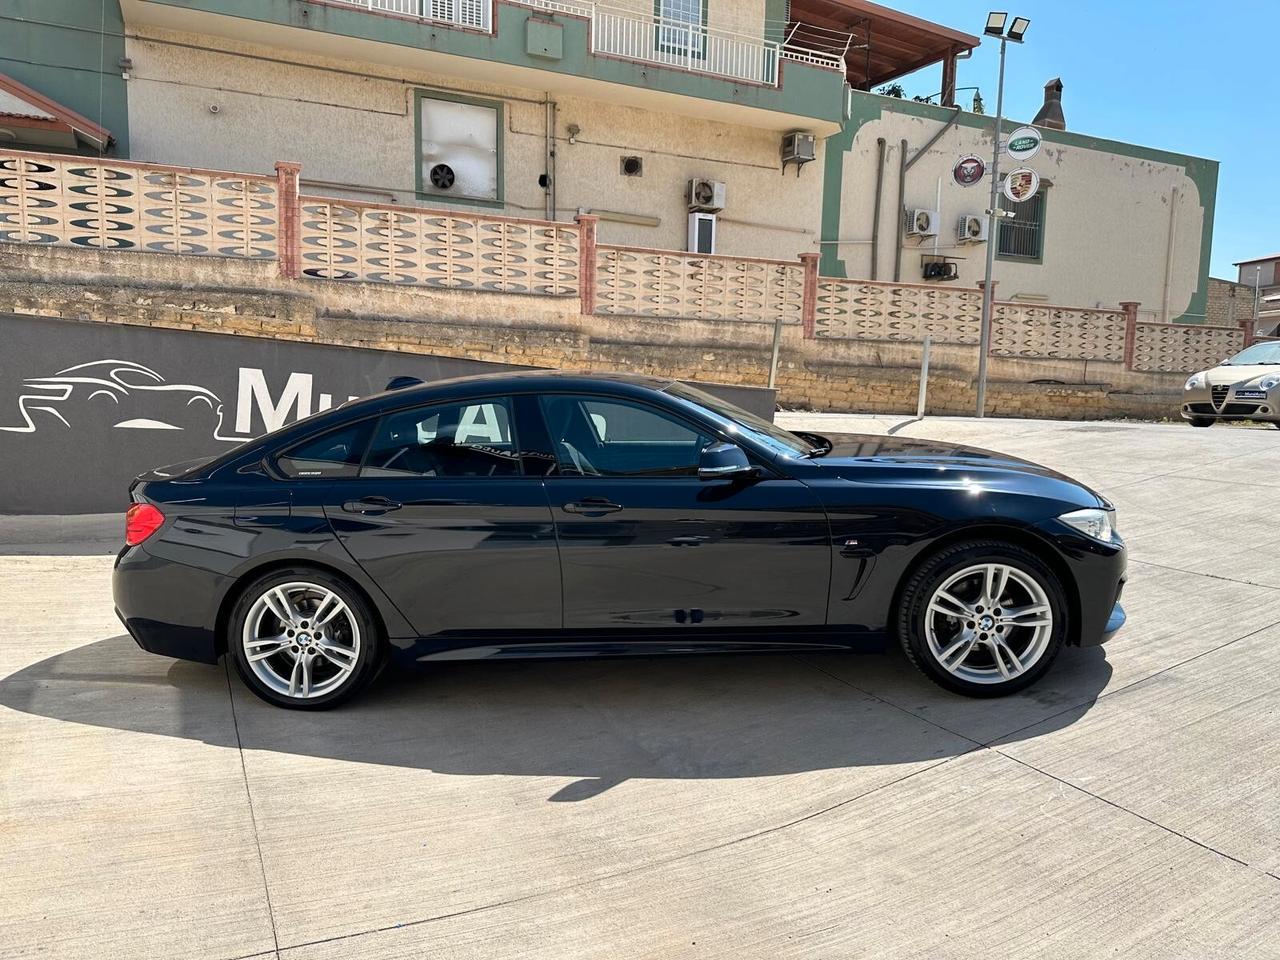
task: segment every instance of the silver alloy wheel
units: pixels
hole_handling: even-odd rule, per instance
[[[356,617],[343,600],[329,588],[311,582],[295,581],[271,586],[256,599],[246,616],[242,634],[242,643],[246,662],[257,678],[273,692],[295,699],[309,699],[322,696],[340,687],[349,679],[359,660],[362,638]]]
[[[957,677],[973,683],[994,684],[1012,680],[1032,668],[1049,648],[1053,627],[1053,612],[1046,590],[1029,572],[1001,562],[970,565],[949,577],[934,591],[925,612],[925,634],[931,654],[939,665]]]

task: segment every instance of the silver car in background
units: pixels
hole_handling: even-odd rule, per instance
[[[1207,427],[1220,420],[1242,420],[1268,422],[1280,427],[1280,340],[1255,343],[1216,367],[1193,374],[1185,383],[1181,414],[1193,427]]]

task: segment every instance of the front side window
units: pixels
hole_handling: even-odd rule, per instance
[[[510,401],[505,397],[409,409],[386,415],[380,420],[360,477],[495,477],[520,475],[520,464],[512,434]]]
[[[1044,246],[1044,220],[1046,188],[1042,188],[1036,195],[1022,202],[1014,202],[1001,195],[1000,199],[1001,209],[1015,214],[1012,218],[1002,219],[998,225],[998,243],[997,252],[1000,258],[1040,262],[1043,258]]]
[[[693,427],[673,415],[637,403],[584,396],[563,395],[542,397],[543,410],[562,476],[655,477],[696,476],[702,450],[717,439],[710,434]]]
[[[305,440],[290,448],[278,457],[276,466],[284,475],[293,478],[330,478],[353,477],[357,475],[373,424],[370,419],[359,423],[348,425]]]

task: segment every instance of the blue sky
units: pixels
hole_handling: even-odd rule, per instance
[[[1274,0],[1222,0],[1215,4],[1176,0],[1012,0],[1008,6],[962,0],[880,0],[894,8],[979,36],[989,9],[1027,16],[1033,21],[1023,46],[1010,45],[1006,68],[1005,111],[1012,118],[1029,122],[1043,101],[1043,84],[1057,75],[1064,81],[1063,106],[1069,130],[1218,160],[1221,164],[1211,266],[1212,276],[1235,278],[1234,261],[1280,252],[1280,89],[1276,84],[1280,7]],[[958,67],[958,86],[980,86],[988,113],[995,113],[999,43],[988,41]],[[902,80],[907,96],[933,94],[940,88],[940,69],[934,66]],[[971,92],[957,98],[967,107]]]

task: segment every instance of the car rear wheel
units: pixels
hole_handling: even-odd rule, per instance
[[[228,650],[243,681],[257,696],[273,704],[287,708],[311,710],[332,707],[349,698],[375,675],[382,655],[377,623],[363,597],[342,580],[318,569],[299,568],[275,571],[248,585],[234,607],[229,621]]]
[[[1212,426],[1214,422],[1213,418],[1201,417],[1190,417],[1188,421],[1192,427],[1205,428]]]
[[[912,574],[905,587],[899,610],[898,636],[910,660],[930,679],[947,689],[973,697],[992,697],[1010,694],[1035,682],[1050,668],[1066,637],[1067,607],[1064,590],[1056,574],[1034,554],[1017,546],[996,542],[974,542],[948,547],[928,559]]]

